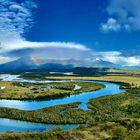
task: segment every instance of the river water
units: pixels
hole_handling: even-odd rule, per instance
[[[71,95],[67,97],[56,99],[49,100],[43,101],[29,101],[11,100],[0,100],[0,107],[7,107],[25,110],[34,110],[43,108],[58,105],[62,105],[77,102],[81,102],[81,105],[80,103],[79,108],[85,110],[89,110],[89,109],[86,104],[88,103],[90,99],[99,97],[104,96],[117,94],[125,91],[119,88],[121,87],[117,84],[108,82],[94,81],[89,81],[92,82],[99,83],[105,85],[105,88],[100,89],[100,90],[88,92],[84,92],[76,95]],[[8,119],[0,119],[0,132],[12,131],[21,132],[29,130],[30,131],[48,131],[52,129],[57,127],[57,125],[49,125],[36,123],[32,123],[24,121],[19,121]],[[25,81],[24,79],[20,78],[19,78],[15,75],[0,75],[0,79],[1,79],[4,81],[16,81],[25,82]],[[68,125],[61,125],[59,126],[63,129],[61,130],[67,130],[72,129],[78,127],[78,125],[72,125],[66,124]],[[26,82],[35,82],[37,81],[31,80],[26,81]],[[49,81],[44,81],[47,82],[51,82]]]

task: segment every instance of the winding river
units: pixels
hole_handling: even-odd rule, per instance
[[[0,100],[0,107],[7,107],[20,109],[25,110],[34,110],[57,105],[62,105],[71,103],[76,102],[81,102],[81,105],[80,103],[79,108],[85,110],[89,110],[89,109],[86,104],[88,103],[90,99],[99,97],[104,96],[117,94],[122,92],[125,91],[119,88],[121,87],[117,84],[108,82],[94,81],[89,81],[98,83],[106,85],[105,86],[105,88],[100,89],[100,90],[88,92],[84,92],[76,95],[71,95],[68,97],[67,97],[56,99],[45,101],[29,101],[11,100]],[[34,123],[23,121],[19,121],[8,119],[0,119],[0,132],[12,131],[21,132],[28,131],[26,130],[33,131],[48,131],[52,129],[53,128],[57,128],[57,125],[48,125],[44,124]],[[20,78],[20,79],[15,75],[0,75],[0,79],[1,79],[4,81],[18,81],[22,82],[26,80]],[[67,130],[71,129],[76,128],[79,126],[77,125],[60,125],[60,128],[62,128],[62,130]],[[27,82],[37,82],[33,80],[30,81],[30,80]],[[1,131],[1,128],[5,128],[3,129]],[[49,81],[44,81],[47,82],[51,82]],[[43,82],[42,80],[41,82]]]

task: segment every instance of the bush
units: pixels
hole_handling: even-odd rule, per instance
[[[112,135],[114,140],[124,140],[126,138],[127,134],[127,129],[121,126],[119,126],[113,129],[113,134]]]
[[[127,125],[127,129],[133,131],[131,130],[136,130],[140,129],[140,122],[136,120],[134,120]]]

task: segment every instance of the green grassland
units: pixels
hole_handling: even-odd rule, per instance
[[[29,133],[31,132],[25,133],[13,133],[11,132],[3,134],[0,135],[0,140],[139,140],[140,138],[140,121],[136,120],[121,120],[123,121],[113,122],[109,122],[97,123],[92,126],[84,127],[81,126],[81,128],[75,130],[65,131],[60,131],[59,129],[53,130],[49,132],[37,133]]]
[[[107,76],[93,77],[94,76],[90,77],[80,77],[76,76],[78,77],[72,76],[54,76],[56,77],[52,76],[54,77],[50,76],[46,78],[50,79],[57,80],[55,79],[62,80],[98,80],[112,82],[121,82],[128,83],[135,86],[139,86],[140,88],[140,76],[124,75],[105,75]]]
[[[54,124],[80,124],[80,127],[78,129],[66,131],[57,130],[53,130],[49,132],[37,133],[11,133],[13,132],[5,133],[0,133],[0,140],[41,140],[139,140],[140,138],[140,79],[139,75],[134,75],[128,74],[126,75],[109,75],[98,77],[76,77],[70,76],[64,77],[66,76],[56,77],[46,77],[49,79],[82,80],[98,80],[119,82],[121,84],[121,88],[125,88],[126,92],[120,94],[109,96],[100,97],[95,99],[91,99],[87,105],[91,109],[87,111],[77,108],[80,102],[64,105],[60,105],[42,109],[31,111],[25,111],[16,109],[8,108],[0,108],[0,118],[8,118],[27,121]]]
[[[49,73],[20,73],[19,79],[20,78],[26,79],[29,80],[27,79],[32,80],[46,80],[46,76],[49,76]]]
[[[118,74],[122,75],[120,74],[125,75],[140,75],[140,70],[135,70],[121,69],[108,69],[107,71],[109,76],[110,75],[112,74],[113,75],[120,75]]]
[[[140,109],[139,111],[140,105],[140,88],[130,88],[124,93],[111,96],[102,97],[95,99],[91,99],[87,106],[92,110],[86,111],[77,108],[80,103],[76,103],[65,105],[61,105],[42,109],[33,111],[26,111],[14,109],[4,108],[0,108],[0,117],[16,119],[46,123],[59,124],[64,123],[81,124],[80,128],[75,130],[67,131],[63,131],[57,130],[46,133],[8,133],[0,134],[0,138],[3,139],[10,138],[10,140],[21,139],[27,139],[48,140],[87,140],[101,140],[105,139],[112,140],[140,140]],[[59,113],[63,110],[63,114]]]
[[[4,90],[0,90],[0,99],[4,99],[29,100],[46,100],[63,97],[68,96],[73,94],[77,94],[82,92],[91,91],[97,90],[104,87],[104,85],[88,82],[71,82],[47,83],[49,84],[43,83],[34,83],[16,82],[8,82],[0,81],[0,87],[5,87],[5,89]],[[74,90],[75,86],[76,85],[81,86],[81,88],[76,90]]]
[[[102,97],[95,99],[90,100],[88,104],[88,106],[91,110],[86,111],[78,108],[79,103],[75,103],[64,105],[60,105],[32,111],[28,111],[16,109],[6,108],[0,108],[0,117],[3,118],[7,118],[23,120],[37,122],[53,124],[67,124],[65,123],[72,124],[93,124],[96,122],[108,121],[112,121],[120,119],[127,118],[131,119],[132,118],[136,118],[140,117],[140,109],[139,111],[140,103],[140,96],[139,91],[140,93],[140,88],[132,88],[130,86],[128,90],[127,88],[127,92],[115,95]],[[63,111],[62,115],[60,112],[62,112]]]

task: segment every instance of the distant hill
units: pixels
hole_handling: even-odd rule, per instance
[[[95,68],[95,66],[98,67],[103,67],[112,68],[116,68],[121,67],[113,63],[106,61],[101,60],[103,59],[95,59],[92,63]]]
[[[31,65],[28,60],[28,64],[27,61],[24,59],[18,59],[18,60],[10,62],[3,64],[0,65],[0,71],[3,72],[13,72],[17,71],[22,72],[23,71],[27,71],[31,69],[35,69],[37,67],[35,65]]]
[[[3,64],[0,65],[0,72],[19,72],[34,71],[51,71],[63,69],[68,68],[73,68],[73,65],[69,65],[68,63],[68,65],[64,64],[65,65],[61,64],[53,63],[49,63],[41,65],[36,65],[30,58],[22,59],[22,58],[15,61],[10,62]]]
[[[44,71],[48,72],[53,71],[57,71],[72,72],[72,71],[76,73],[78,71],[82,72],[81,69],[82,67],[83,72],[86,71],[90,69],[90,72],[90,73],[94,71],[90,68],[120,68],[120,66],[118,66],[110,62],[105,61],[98,59],[93,60],[89,61],[85,60],[84,61],[72,59],[64,60],[63,61],[61,60],[51,59],[47,60],[47,63],[40,64],[36,64],[30,57],[25,57],[14,61],[3,64],[0,65],[0,72],[19,72],[36,71],[40,72]],[[80,70],[78,69],[79,67],[80,69]],[[73,69],[74,68],[76,69]]]

